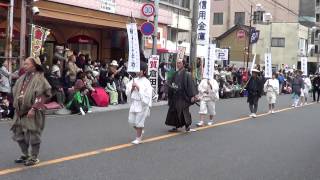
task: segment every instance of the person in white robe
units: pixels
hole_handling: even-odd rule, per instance
[[[304,85],[304,89],[302,89],[301,94],[301,104],[302,106],[307,104],[308,100],[309,92],[311,90],[312,86],[310,78],[307,76],[303,76]]]
[[[199,92],[200,106],[200,110],[199,112],[200,116],[200,120],[197,124],[198,127],[204,126],[204,122],[206,118],[207,115],[209,115],[209,119],[207,123],[208,126],[213,125],[213,119],[216,114],[215,107],[215,102],[219,100],[219,86],[216,80],[214,79],[202,79],[198,87]]]
[[[130,103],[130,108],[129,112],[128,121],[134,128],[136,131],[136,139],[131,143],[134,144],[140,144],[142,141],[142,137],[144,132],[144,128],[145,120],[150,114],[150,108],[152,105],[152,87],[150,81],[146,78],[147,70],[147,64],[142,62],[141,63],[140,68],[140,72],[136,74],[138,77],[133,79],[127,84],[126,89],[126,94],[128,98],[128,102]]]
[[[272,78],[267,80],[264,85],[264,90],[266,94],[266,96],[269,106],[269,113],[275,113],[275,111],[274,111],[277,98],[277,97],[279,94],[279,82],[277,78],[275,73],[273,73]]]

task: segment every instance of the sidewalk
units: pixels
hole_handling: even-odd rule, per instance
[[[91,110],[92,110],[92,113],[103,112],[113,111],[125,109],[129,109],[129,104],[120,104],[118,105],[110,105],[107,107],[101,107],[93,106]],[[69,109],[64,108],[56,110],[46,110],[46,114],[49,115],[68,115],[72,113],[68,110]],[[158,101],[160,102],[153,103],[152,106],[155,107],[160,106],[167,105],[167,101]]]

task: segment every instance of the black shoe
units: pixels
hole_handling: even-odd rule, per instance
[[[187,132],[196,132],[198,130],[194,129],[189,128],[191,127],[186,127],[185,130]]]
[[[41,161],[39,159],[35,158],[30,158],[32,159],[28,159],[24,164],[26,166],[33,166],[39,163]]]
[[[170,132],[178,132],[178,128],[173,128],[168,131]]]
[[[22,156],[15,160],[14,162],[18,164],[21,164],[26,162],[29,158],[29,156],[22,155]]]

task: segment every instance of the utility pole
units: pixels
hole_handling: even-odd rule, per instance
[[[251,4],[250,13],[250,19],[249,23],[250,22],[248,34],[248,41],[247,56],[247,61],[246,66],[248,69],[248,64],[250,60],[250,46],[251,42],[250,44],[251,36],[252,21],[252,15],[253,17],[252,12],[253,14],[252,10],[253,12],[253,7]]]
[[[22,67],[24,59],[25,59],[26,53],[25,41],[26,27],[26,13],[27,7],[26,0],[22,0],[21,3],[21,18],[20,35],[20,58],[19,63],[21,68]]]
[[[194,62],[196,58],[197,48],[197,37],[198,21],[198,17],[199,5],[198,0],[194,0],[193,3],[192,21],[191,37],[190,50],[190,62],[192,69],[194,69],[193,64],[194,66],[193,60]]]
[[[154,20],[154,26],[155,28],[153,36],[153,42],[152,55],[156,55],[157,53],[157,43],[158,29],[158,25],[159,9],[159,0],[154,0],[155,11]]]
[[[9,65],[9,71],[11,72],[12,51],[12,47],[13,29],[13,14],[14,0],[10,0],[10,2],[8,10],[7,30],[6,41],[6,51],[5,55],[8,61]]]

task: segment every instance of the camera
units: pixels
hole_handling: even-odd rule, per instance
[[[39,8],[35,6],[34,7],[33,5],[32,10],[33,15],[38,15],[40,12]]]

